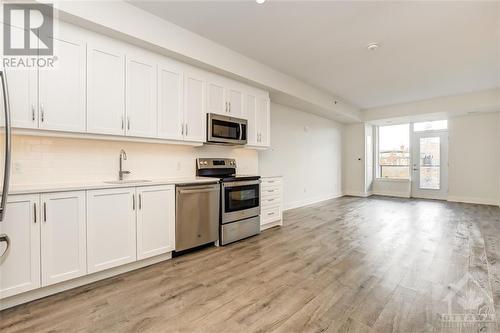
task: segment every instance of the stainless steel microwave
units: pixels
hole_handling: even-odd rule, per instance
[[[228,144],[239,145],[245,145],[247,142],[247,121],[248,120],[210,113],[207,116],[207,142],[210,143]]]

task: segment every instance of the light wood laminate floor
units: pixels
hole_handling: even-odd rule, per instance
[[[223,248],[210,248],[191,254],[0,312],[0,332],[312,332],[496,332],[498,327],[496,322],[484,322],[485,317],[471,316],[484,321],[476,324],[450,324],[441,320],[440,314],[483,314],[495,319],[495,309],[500,309],[500,208],[496,207],[420,200],[392,199],[379,197],[363,198],[345,197],[285,212],[284,227],[271,229],[257,236]]]

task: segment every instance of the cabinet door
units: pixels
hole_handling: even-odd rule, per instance
[[[8,236],[10,240],[10,247],[0,260],[0,299],[8,297],[40,287],[40,242],[39,195],[21,195],[9,197],[4,221],[0,222],[0,234],[4,234]],[[0,242],[0,254],[4,253],[6,246],[6,242]]]
[[[108,45],[104,42],[91,41],[87,46],[87,129],[90,133],[122,135],[125,134],[125,57],[121,49],[112,45]]]
[[[205,106],[205,81],[200,76],[187,73],[185,76],[185,92],[184,125],[184,140],[190,141],[201,142],[205,141],[206,121]]]
[[[228,106],[225,97],[225,90],[222,84],[217,83],[210,80],[207,84],[207,113],[225,114],[228,113]]]
[[[86,274],[86,227],[85,194],[84,190],[77,192],[66,192],[45,194],[41,194],[41,234],[42,286],[46,286],[81,276]]]
[[[243,115],[243,94],[240,90],[231,88],[227,89],[227,98],[229,114],[232,116],[241,118]]]
[[[142,259],[173,251],[175,246],[175,186],[154,186],[137,188],[138,201],[137,222],[137,259]]]
[[[126,111],[127,121],[126,132],[128,136],[145,137],[156,137],[157,127],[157,95],[156,64],[154,59],[146,55],[138,54],[127,54],[126,83]]]
[[[258,145],[257,138],[257,115],[256,117],[257,100],[255,96],[248,94],[246,97],[246,117],[248,121],[247,134],[247,144],[253,146]]]
[[[78,31],[74,28],[68,25],[61,24],[59,33],[56,38],[49,36],[53,40],[56,59],[53,69],[39,69],[39,127],[43,129],[74,132],[85,132],[86,128],[85,87],[86,76],[85,72],[86,66],[86,43],[81,39]]]
[[[19,69],[13,68],[3,68],[3,64],[0,64],[0,68],[6,71],[6,79],[8,84],[12,126],[19,128],[38,128],[38,117],[37,112],[38,108],[37,77],[37,69],[21,67]],[[18,36],[24,34],[24,30],[18,27],[11,26],[12,32]],[[0,107],[0,122],[4,124],[3,104]],[[3,103],[3,93],[0,87],[0,98]],[[0,47],[0,51],[3,55],[3,43]]]
[[[135,188],[125,188],[121,189],[87,191],[87,253],[88,273],[93,273],[135,261],[136,257]]]
[[[178,67],[166,62],[162,62],[158,67],[158,137],[166,139],[183,140],[183,77],[182,70]]]
[[[263,98],[257,98],[257,131],[258,135],[257,142],[258,140],[258,145],[268,147],[266,146],[270,146],[270,106],[269,99]]]

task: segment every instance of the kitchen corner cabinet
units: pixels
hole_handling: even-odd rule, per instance
[[[248,94],[246,97],[246,111],[248,122],[248,145],[255,147],[270,147],[270,100],[266,97],[256,96],[252,94]]]
[[[85,194],[85,191],[67,192],[41,194],[40,210],[41,238],[42,286],[46,286],[85,275],[87,270],[86,255],[86,227]]]
[[[10,246],[8,250],[0,261],[0,299],[31,290],[40,287],[40,224],[39,195],[20,195],[18,196],[9,196],[6,213],[4,221],[0,223],[0,234],[6,234],[10,239]],[[7,244],[3,241],[0,245],[0,250],[2,254]]]
[[[136,201],[135,188],[122,188],[118,189],[95,190],[87,191],[87,255],[88,273],[93,273],[135,261],[136,257]]]
[[[137,188],[138,205],[137,206],[137,258],[138,260],[173,251],[175,246],[175,185],[157,186],[141,187]]]

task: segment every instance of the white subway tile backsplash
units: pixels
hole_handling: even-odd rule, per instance
[[[132,171],[131,178],[151,179],[185,177],[191,177],[195,175],[195,158],[200,157],[210,157],[237,158],[238,172],[244,174],[258,174],[258,156],[256,151],[247,149],[213,146],[194,147],[175,145],[77,139],[39,137],[14,135],[13,140],[13,156],[12,185],[44,184],[54,182],[71,182],[112,180],[117,178],[119,152],[122,148],[126,150],[129,159],[124,162],[124,169]]]

